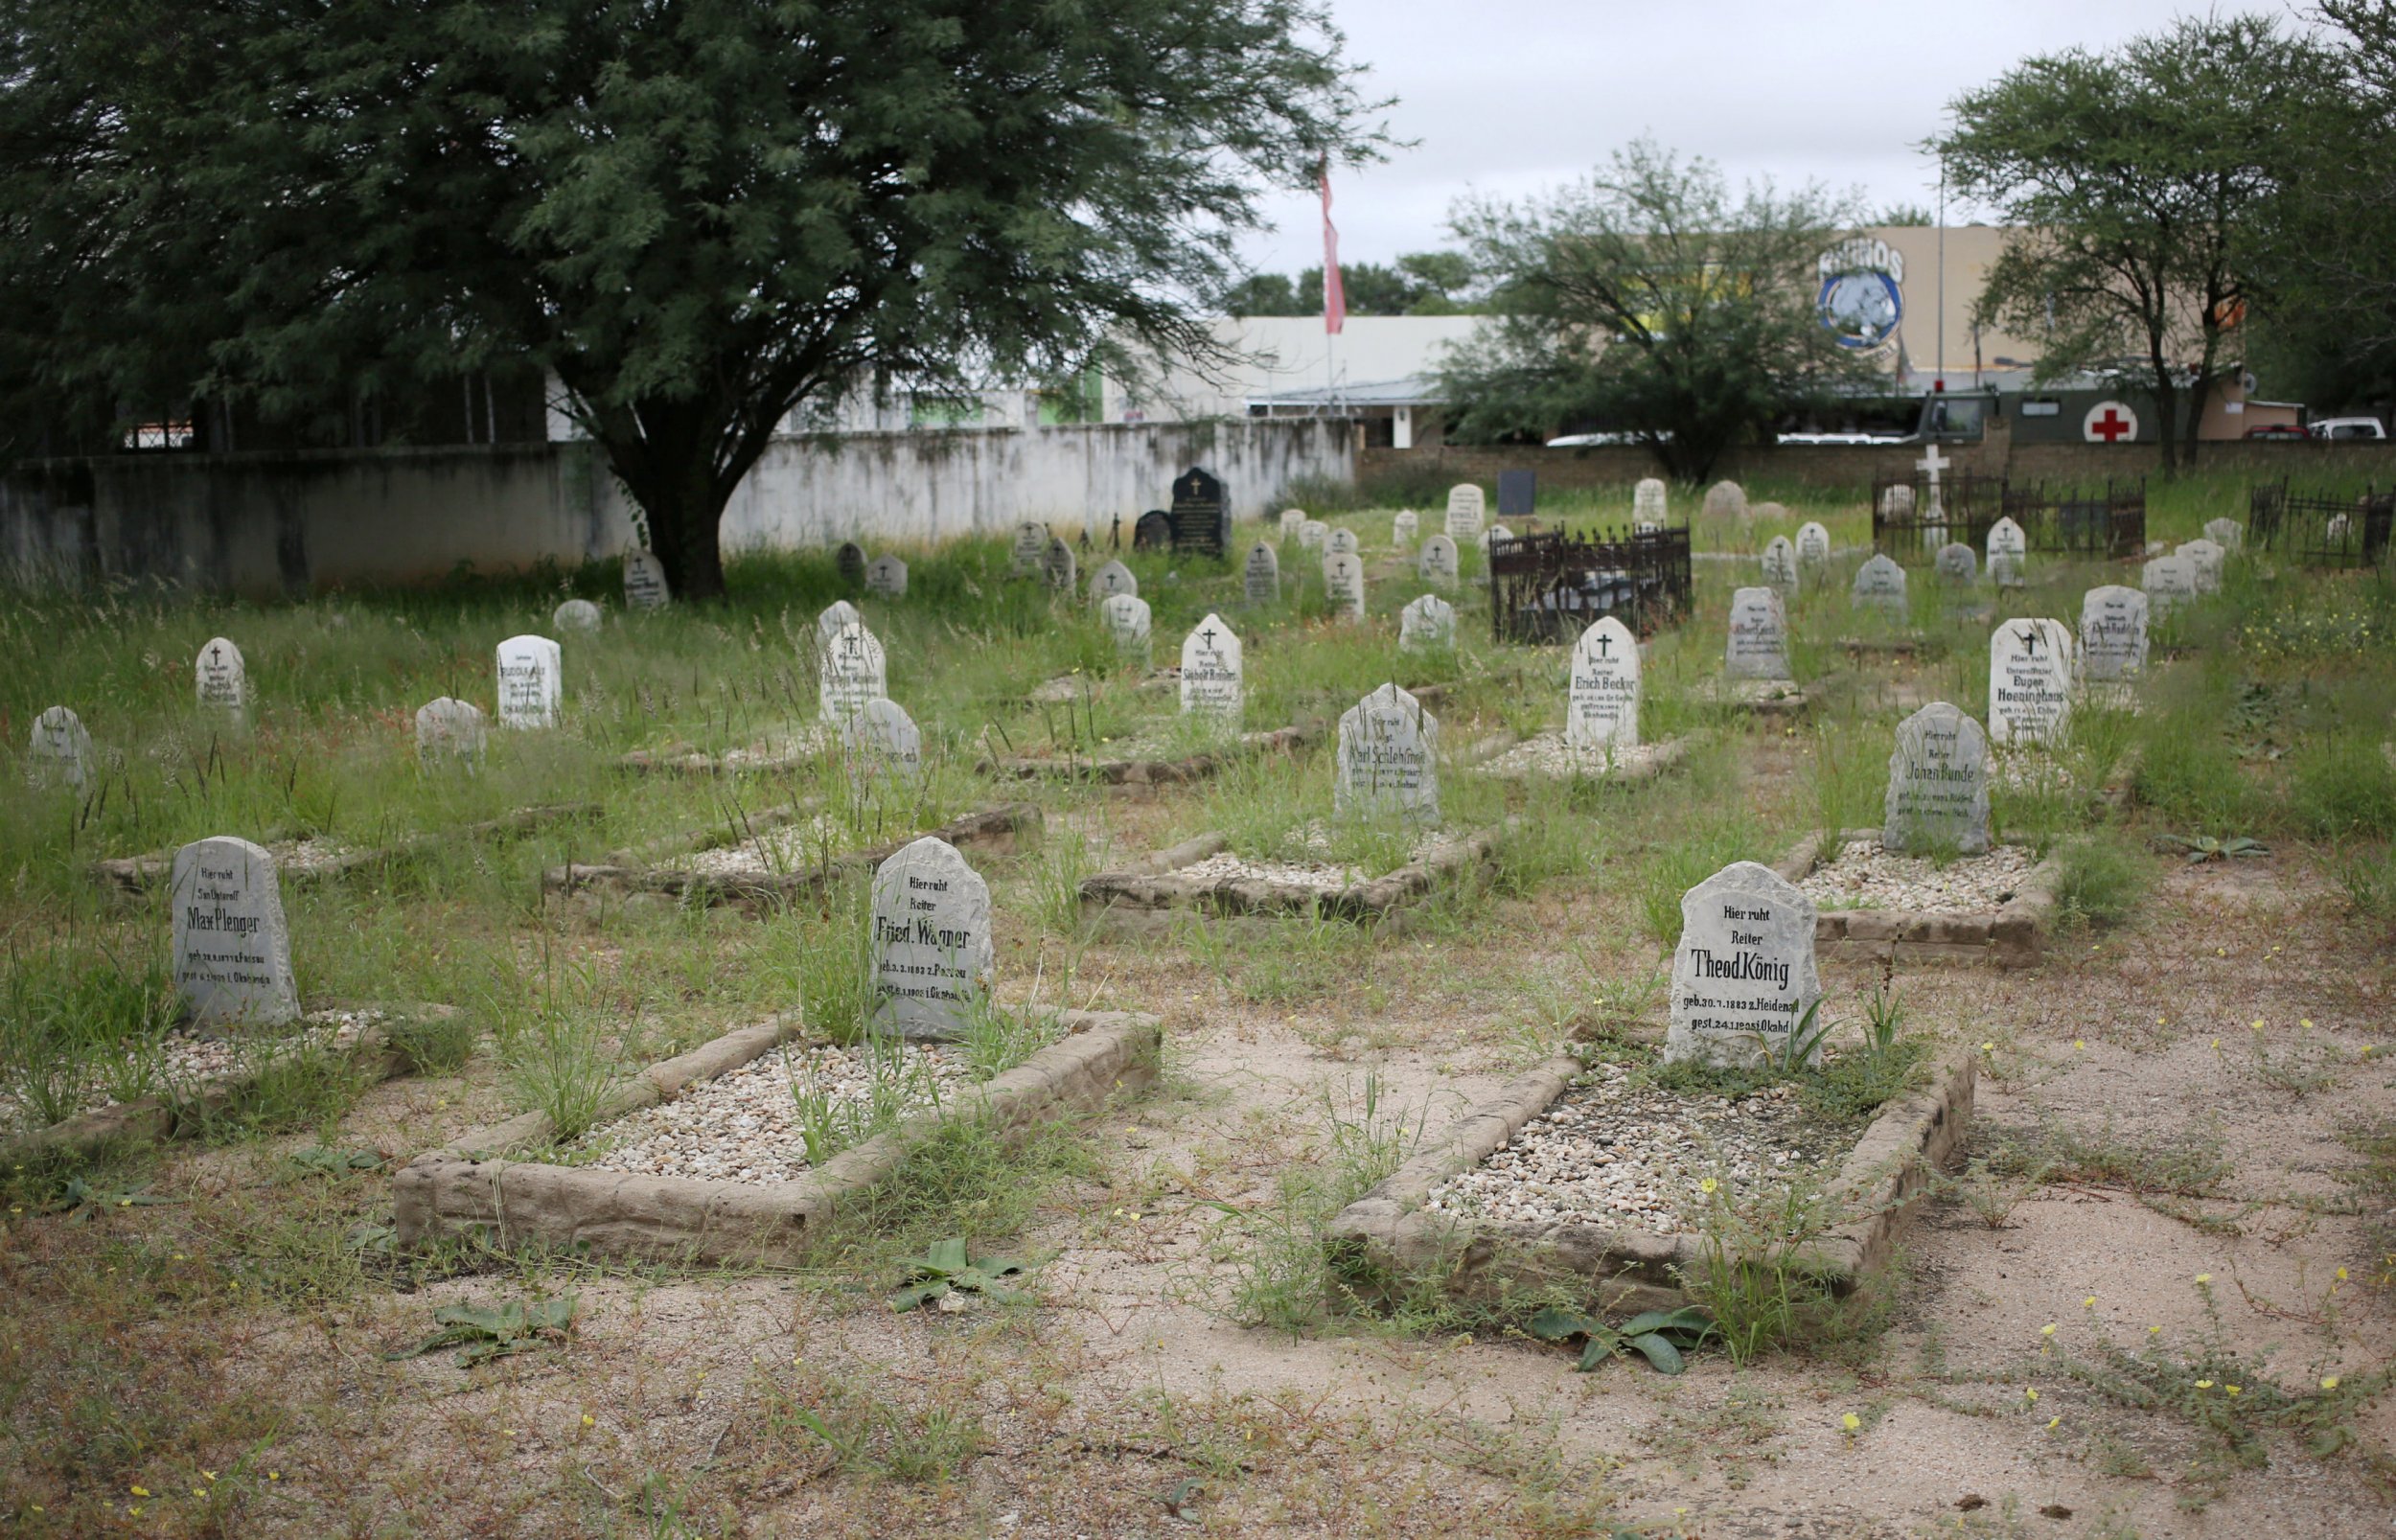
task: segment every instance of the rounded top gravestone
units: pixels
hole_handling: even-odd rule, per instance
[[[1071,590],[1077,582],[1077,559],[1071,547],[1060,538],[1051,537],[1048,543],[1044,559],[1044,573],[1048,586],[1060,590]]]
[[[1392,548],[1401,552],[1412,548],[1418,537],[1418,517],[1413,509],[1402,509],[1393,517]]]
[[[835,601],[821,611],[816,621],[820,641],[827,648],[842,630],[848,627],[862,624],[862,615],[852,604],[843,599]]]
[[[921,767],[921,733],[905,709],[887,699],[878,696],[840,721],[841,744],[850,763],[869,774],[911,781],[919,778]]]
[[[1279,528],[1281,539],[1286,540],[1297,534],[1307,519],[1303,510],[1297,508],[1286,508],[1279,514]]]
[[[496,649],[497,718],[503,727],[526,729],[554,727],[563,701],[562,647],[553,639],[525,633],[501,642]]]
[[[626,554],[623,566],[623,593],[627,609],[636,610],[654,609],[664,606],[670,601],[670,591],[663,566],[654,553],[646,549],[638,549]]]
[[[1705,494],[1701,509],[1702,517],[1711,523],[1746,523],[1748,517],[1748,506],[1743,489],[1737,482],[1722,480],[1712,485]]]
[[[416,747],[420,764],[428,767],[440,760],[470,764],[483,756],[488,740],[484,714],[472,703],[443,696],[424,705],[415,715]]]
[[[909,576],[908,563],[894,555],[886,554],[873,560],[866,567],[864,581],[866,590],[877,596],[893,599],[905,597],[908,589]]]
[[[1298,531],[1299,542],[1302,550],[1322,550],[1327,545],[1328,526],[1321,520],[1309,518],[1302,523]]]
[[[1515,538],[1512,531],[1507,526],[1501,523],[1487,526],[1478,538],[1476,542],[1480,551],[1486,556],[1495,541],[1510,541]]]
[[[1798,586],[1799,569],[1795,547],[1786,536],[1775,536],[1766,544],[1762,556],[1762,570],[1766,584],[1785,592],[1794,591]]]
[[[877,1003],[871,1023],[876,1031],[920,1041],[952,1041],[962,1034],[984,1000],[996,967],[988,885],[949,843],[927,835],[893,854],[877,868],[870,888],[870,957]]]
[[[2068,727],[2074,676],[2072,644],[2069,632],[2059,619],[2006,620],[1992,632],[1989,679],[1989,736],[1997,747],[2025,744],[2052,746],[2060,741]]]
[[[199,650],[195,666],[196,697],[201,706],[238,720],[243,713],[248,696],[244,661],[238,646],[222,636],[213,638]]]
[[[1437,826],[1439,816],[1437,755],[1439,723],[1410,693],[1389,681],[1342,715],[1338,725],[1335,765],[1334,810],[1339,816],[1394,816]]]
[[[1151,636],[1151,611],[1147,602],[1131,593],[1115,593],[1102,600],[1099,607],[1101,618],[1113,638],[1118,653],[1124,656],[1144,660],[1148,655]]]
[[[1325,550],[1330,554],[1359,555],[1360,542],[1354,531],[1344,526],[1329,530],[1325,541]]]
[[[2204,536],[2229,552],[2237,552],[2243,548],[2244,527],[2233,518],[2218,517],[2205,522]]]
[[[819,719],[836,724],[859,711],[873,699],[888,697],[887,660],[882,643],[861,622],[844,625],[825,649],[818,669]]]
[[[1784,504],[1768,500],[1755,505],[1750,509],[1750,518],[1752,522],[1768,524],[1785,520],[1789,516],[1789,511]]]
[[[1571,658],[1565,740],[1569,747],[1586,751],[1623,752],[1639,747],[1638,708],[1641,690],[1641,663],[1636,637],[1621,620],[1608,614],[1592,623],[1577,640]]]
[[[1452,586],[1458,582],[1459,559],[1455,540],[1444,535],[1434,535],[1424,541],[1417,560],[1417,572],[1420,580],[1442,588]]]
[[[597,605],[586,599],[574,598],[564,601],[557,607],[552,615],[553,628],[560,631],[596,632],[601,626],[604,614]]]
[[[33,724],[28,765],[28,777],[37,788],[58,785],[81,792],[91,775],[92,742],[78,714],[64,705],[55,705],[44,710]]]
[[[1971,546],[1958,542],[1948,542],[1937,551],[1933,564],[1939,576],[1950,582],[1968,584],[1977,582],[1977,559]]]
[[[2141,587],[2149,597],[2153,609],[2159,614],[2181,603],[2194,598],[2198,591],[2198,575],[2195,561],[2183,553],[2148,560],[2141,569]]]
[[[1906,572],[1884,553],[1876,553],[1858,568],[1851,591],[1851,608],[1872,608],[1901,620],[1908,612]]]
[[[1670,1023],[1662,1059],[1668,1063],[1693,1061],[1727,1067],[1754,1067],[1786,1058],[1791,1034],[1805,1028],[1822,995],[1814,953],[1816,908],[1799,889],[1761,863],[1739,861],[1688,890],[1681,901],[1682,927],[1671,967]],[[1819,1063],[1818,1040],[1806,1062]]]
[[[844,541],[835,552],[836,571],[842,585],[854,590],[862,586],[864,576],[866,558],[862,548],[855,541]]]
[[[1400,649],[1404,652],[1439,651],[1452,649],[1455,644],[1455,609],[1446,601],[1435,595],[1424,594],[1405,606],[1400,616]]]
[[[1244,567],[1244,592],[1247,603],[1253,606],[1278,604],[1279,597],[1279,573],[1278,556],[1270,542],[1260,540],[1251,546]]]
[[[288,938],[275,861],[269,852],[251,841],[232,837],[214,837],[181,846],[173,859],[171,880],[173,983],[192,1023],[200,1028],[279,1025],[297,1021],[300,1013],[290,964]]]
[[[1323,573],[1327,598],[1349,619],[1362,619],[1366,605],[1366,586],[1361,558],[1353,554],[1327,554],[1323,561]]]
[[[1244,692],[1241,638],[1211,611],[1186,636],[1181,650],[1180,704],[1183,715],[1203,718],[1235,730],[1242,718]]]
[[[1666,482],[1657,477],[1646,477],[1635,484],[1632,516],[1634,522],[1661,523],[1668,517],[1669,493]]]
[[[1133,543],[1135,550],[1165,549],[1171,545],[1173,531],[1172,516],[1163,510],[1150,510],[1140,515],[1135,524]]]
[[[1787,629],[1784,600],[1777,589],[1766,586],[1738,588],[1732,601],[1725,655],[1725,675],[1733,679],[1790,680],[1792,674],[1787,649]]]
[[[1799,530],[1795,542],[1796,553],[1801,565],[1816,565],[1828,563],[1832,555],[1832,546],[1827,528],[1817,521],[1808,521]]]
[[[1934,701],[1899,724],[1889,767],[1881,841],[1885,850],[1902,853],[1950,849],[1972,855],[1987,851],[1989,843],[1989,800],[1986,736],[1978,723],[1949,702]]]
[[[1025,520],[1016,525],[1011,549],[1012,572],[1017,577],[1027,577],[1040,572],[1050,537],[1047,527],[1038,521]]]
[[[2118,585],[2107,585],[2088,590],[2085,596],[2080,630],[2080,649],[2083,678],[2092,683],[2119,684],[2133,680],[2145,672],[2148,655],[2148,598],[2142,591]]]
[[[1445,534],[1453,541],[1472,541],[1479,536],[1486,516],[1486,497],[1481,488],[1472,484],[1461,484],[1451,488],[1446,503]]]
[[[1118,595],[1139,595],[1139,584],[1127,565],[1117,560],[1110,560],[1093,572],[1088,586],[1089,596],[1094,603]]]
[[[2221,591],[2226,553],[2223,546],[2209,540],[2198,540],[2181,543],[2174,554],[2190,559],[2193,563],[2197,589],[2200,593],[2217,593]]]

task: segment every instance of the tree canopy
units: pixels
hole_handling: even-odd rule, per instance
[[[1348,315],[1384,316],[1461,313],[1468,310],[1473,275],[1467,259],[1459,252],[1436,251],[1403,254],[1389,265],[1364,262],[1342,264],[1343,290]],[[1250,274],[1226,294],[1223,309],[1234,316],[1302,316],[1322,313],[1325,271],[1320,265],[1303,269],[1296,278],[1271,273]]]
[[[1221,291],[1265,185],[1307,186],[1321,161],[1369,159],[1383,141],[1325,13],[1312,0],[425,0],[404,8],[356,0],[9,0],[0,73],[1,386],[16,399],[106,412],[124,396],[173,389],[289,411],[404,378],[440,377],[517,356],[552,370],[640,510],[676,590],[697,598],[722,591],[717,524],[727,497],[793,409],[873,379],[960,387],[987,370],[1069,373],[1110,337],[1203,352],[1194,296]]]

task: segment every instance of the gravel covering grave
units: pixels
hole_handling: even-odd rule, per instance
[[[2032,852],[2023,846],[1994,846],[1984,855],[1960,859],[1940,867],[1928,858],[1886,852],[1876,839],[1850,839],[1834,859],[1822,862],[1797,883],[1800,889],[1820,908],[1966,912],[1994,909],[2014,899],[2036,863]]]
[[[1481,768],[1487,773],[1502,776],[1542,775],[1562,778],[1578,777],[1630,781],[1651,777],[1680,759],[1685,747],[1677,738],[1613,752],[1569,746],[1561,732],[1550,732],[1527,739],[1487,760]]]
[[[154,1078],[158,1091],[185,1092],[252,1069],[277,1057],[355,1044],[363,1030],[385,1020],[380,1010],[326,1009],[306,1014],[298,1030],[258,1036],[204,1035],[185,1025],[173,1028],[158,1042]],[[28,1130],[20,1098],[0,1088],[0,1132],[22,1133]],[[124,1105],[97,1079],[84,1087],[76,1111],[78,1115]]]
[[[828,851],[836,854],[848,843],[836,821],[819,813],[803,820],[787,823],[718,847],[694,852],[675,862],[683,869],[699,875],[721,876],[744,873],[783,873],[810,866]]]

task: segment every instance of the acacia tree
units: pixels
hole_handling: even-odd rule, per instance
[[[2198,427],[2216,381],[2235,360],[2230,343],[2250,304],[2266,296],[2258,255],[2281,194],[2291,143],[2286,128],[2314,116],[2330,74],[2319,49],[2261,16],[2186,18],[2103,57],[2079,50],[2030,59],[1954,103],[1956,128],[1930,142],[1957,193],[1991,209],[2012,231],[1975,309],[1978,319],[2042,341],[2038,379],[2091,372],[2153,402],[2161,425],[2161,463],[2166,475],[2194,460]]]
[[[1519,204],[1486,197],[1461,202],[1449,221],[1488,287],[1490,321],[1442,360],[1441,382],[1460,410],[1459,436],[1491,438],[1587,416],[1633,434],[1680,479],[1702,480],[1726,449],[1742,441],[1770,438],[1774,418],[1872,376],[1870,367],[1840,347],[1815,311],[1819,255],[1854,223],[1854,211],[1813,185],[1784,195],[1765,183],[1734,199],[1717,169],[1701,157],[1682,166],[1671,153],[1644,139],[1614,154],[1609,169],[1555,193]]]
[[[196,395],[248,395],[272,411],[518,356],[546,366],[640,508],[676,591],[703,598],[724,588],[717,529],[727,499],[789,413],[871,379],[962,389],[975,372],[1065,373],[1109,337],[1203,353],[1189,295],[1219,290],[1264,184],[1308,185],[1323,159],[1360,160],[1383,143],[1321,7],[1298,0],[424,0],[404,8],[365,0],[8,0],[0,79],[0,301],[33,304],[39,322],[0,336],[0,367],[20,389],[100,400],[173,378]]]

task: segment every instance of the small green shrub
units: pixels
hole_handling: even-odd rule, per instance
[[[2242,828],[2254,824],[2264,810],[2266,800],[2219,733],[2184,718],[2164,714],[2152,725],[2143,742],[2131,783],[2135,798],[2175,824],[2205,828]]]
[[[2058,873],[2055,896],[2057,923],[2066,930],[2085,926],[2117,925],[2132,911],[2152,883],[2152,864],[2131,841],[2114,833],[2097,832],[2062,843],[2056,851]]]
[[[2287,757],[2290,811],[2298,828],[2310,838],[2335,840],[2359,836],[2381,839],[2396,837],[2396,767],[2373,731],[2338,733],[2308,740]]]

